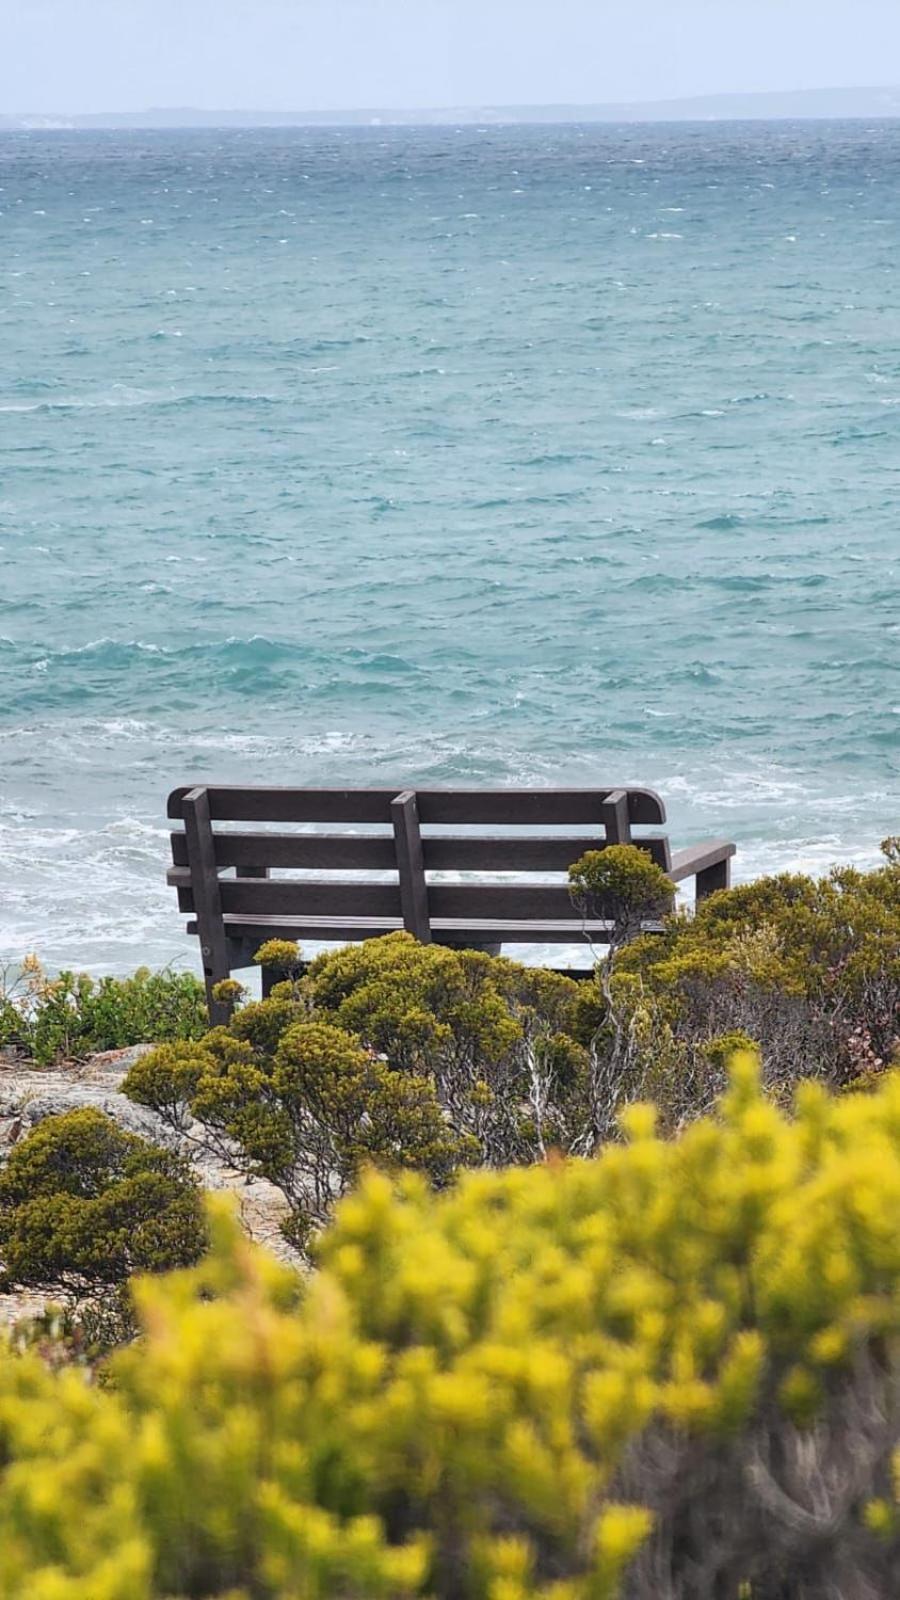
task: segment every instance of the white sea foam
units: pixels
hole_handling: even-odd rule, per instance
[[[158,404],[162,400],[171,401],[171,394],[162,397],[145,390],[135,389],[123,384],[114,384],[108,392],[95,397],[73,396],[27,401],[0,401],[0,413],[22,413],[113,409]]]

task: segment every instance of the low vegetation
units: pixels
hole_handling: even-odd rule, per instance
[[[15,1048],[41,1065],[146,1042],[200,1037],[207,1026],[204,987],[193,974],[169,972],[153,973],[145,967],[126,979],[107,977],[97,980],[84,973],[63,972],[52,978],[34,956],[27,956],[19,972],[0,973],[0,1048]]]
[[[217,1212],[214,1253],[196,1269],[136,1286],[144,1339],[113,1357],[102,1387],[74,1368],[55,1373],[32,1352],[0,1354],[0,1590],[38,1600],[251,1600],[655,1600],[741,1596],[759,1600],[891,1595],[899,1565],[900,1077],[889,1073],[874,1091],[833,1096],[816,1083],[802,1086],[792,1118],[762,1092],[753,1060],[742,1057],[719,1110],[670,1139],[656,1135],[650,1108],[631,1107],[620,1142],[595,1158],[468,1174],[438,1195],[423,1176],[366,1176],[317,1244],[318,1272],[304,1281],[257,1251]]]
[[[259,954],[281,976],[267,1000],[241,1004],[242,990],[233,980],[220,991],[235,1006],[230,1022],[193,1043],[165,1045],[132,1066],[124,1090],[179,1130],[198,1117],[221,1153],[280,1186],[293,1209],[289,1235],[303,1245],[368,1163],[392,1172],[419,1169],[440,1189],[467,1165],[498,1167],[544,1160],[551,1152],[589,1156],[617,1135],[619,1112],[635,1099],[653,1098],[664,1130],[674,1131],[709,1109],[724,1088],[726,1063],[737,1048],[758,1047],[769,1092],[788,1101],[797,1082],[812,1077],[838,1088],[874,1082],[900,1051],[900,866],[890,845],[883,868],[867,873],[843,869],[820,881],[789,874],[714,895],[691,916],[665,910],[666,879],[647,857],[627,846],[587,856],[572,869],[573,895],[588,910],[603,903],[612,916],[612,945],[588,983],[481,954],[421,945],[400,933],[321,956],[304,969],[295,945],[273,942]],[[661,932],[632,937],[650,913],[666,917]]]
[[[671,1127],[706,1110],[724,1086],[724,1064],[733,1046],[751,1040],[761,1049],[766,1083],[774,1094],[789,1095],[796,1081],[812,1076],[837,1088],[874,1081],[900,1054],[900,845],[889,839],[884,845],[885,865],[877,871],[837,868],[821,880],[794,874],[767,878],[712,896],[694,915],[672,918],[662,936],[640,937],[618,953],[598,1015],[598,1048],[614,1065],[616,1101],[652,1094]]]
[[[440,1189],[450,1182],[461,1167],[533,1162],[553,1148],[590,1150],[595,1142],[590,1122],[591,1059],[579,984],[569,979],[476,953],[420,945],[406,934],[396,934],[317,958],[305,974],[276,984],[269,999],[242,1005],[227,1026],[212,1030],[197,1044],[163,1046],[134,1063],[124,1083],[125,1092],[182,1131],[196,1117],[220,1152],[281,1187],[292,1208],[289,1237],[302,1245],[369,1163],[392,1172],[419,1169]]]
[[[3,1287],[61,1288],[79,1297],[121,1285],[135,1272],[157,1271],[197,1261],[207,1240],[199,1189],[183,1158],[120,1129],[110,1118],[90,1108],[47,1118],[11,1150],[0,1173],[0,1259]]]

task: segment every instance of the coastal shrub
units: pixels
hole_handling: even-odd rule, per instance
[[[629,1110],[624,1141],[590,1161],[553,1159],[527,1169],[471,1172],[437,1195],[423,1177],[367,1175],[318,1244],[319,1271],[304,1280],[261,1252],[216,1208],[213,1253],[196,1268],[135,1287],[144,1338],[112,1358],[104,1387],[89,1384],[81,1370],[49,1371],[33,1352],[0,1352],[0,1592],[42,1600],[378,1600],[711,1600],[813,1600],[894,1595],[900,1560],[900,1076],[888,1073],[873,1092],[831,1097],[820,1085],[804,1084],[791,1117],[764,1096],[752,1058],[740,1058],[718,1112],[664,1141],[647,1106]]]
[[[198,1116],[221,1154],[280,1185],[294,1210],[294,1237],[305,1237],[355,1177],[362,1160],[429,1171],[438,1183],[447,1183],[458,1166],[526,1164],[555,1151],[586,1156],[618,1135],[619,1112],[632,1101],[651,1097],[669,1131],[708,1110],[724,1087],[726,1062],[735,1049],[758,1046],[769,1091],[788,1099],[797,1081],[813,1075],[838,1088],[873,1082],[900,1053],[900,855],[888,840],[882,869],[836,869],[823,880],[784,874],[714,894],[691,913],[667,911],[672,888],[658,867],[633,846],[589,853],[570,870],[573,899],[590,916],[602,907],[613,923],[611,944],[585,982],[476,952],[421,945],[402,932],[318,956],[305,969],[296,945],[277,940],[261,948],[260,959],[283,974],[266,1000],[239,1004],[244,991],[230,983],[231,1019],[198,1042],[164,1046],[132,1067],[125,1091],[181,1129]],[[349,1058],[369,1061],[336,1095],[341,1076],[324,1050],[315,1089],[310,1060],[285,1097],[287,1034],[312,1022],[341,1030]],[[416,1118],[398,1115],[399,1073],[413,1080],[402,1093],[418,1097]],[[446,1132],[436,1143],[416,1125],[428,1099],[431,1128],[442,1117]],[[662,918],[661,931],[628,938],[649,918]]]
[[[438,1187],[451,1180],[460,1164],[479,1155],[477,1142],[456,1136],[442,1114],[431,1078],[393,1069],[344,1029],[310,1019],[292,1023],[280,1036],[272,1054],[255,1059],[250,1042],[229,1040],[218,1054],[213,1043],[212,1064],[197,1081],[190,1109],[209,1131],[235,1143],[251,1169],[280,1186],[293,1207],[289,1235],[295,1244],[305,1245],[311,1226],[324,1223],[335,1199],[351,1187],[365,1164],[376,1163],[385,1170],[419,1169]]]
[[[601,851],[588,852],[569,869],[569,883],[573,901],[586,918],[606,918],[609,923],[609,950],[613,952],[638,934],[646,921],[662,917],[670,911],[674,892],[672,882],[661,868],[643,851],[632,845],[613,845]]]
[[[869,872],[839,867],[820,880],[792,873],[770,877],[714,894],[692,914],[670,917],[663,934],[640,937],[617,953],[613,971],[593,994],[597,1006],[594,1053],[607,1064],[607,1076],[619,1101],[652,1093],[672,1124],[706,1110],[723,1087],[725,1059],[734,1044],[751,1039],[761,1048],[767,1084],[777,1093],[788,1094],[798,1078],[813,1075],[837,1087],[873,1081],[900,1053],[900,861],[886,840],[884,867]]]
[[[60,1289],[81,1296],[122,1284],[136,1271],[158,1271],[195,1261],[205,1246],[205,1227],[199,1191],[188,1165],[177,1155],[124,1131],[98,1110],[86,1108],[45,1119],[10,1152],[0,1172],[0,1262],[5,1286]]]
[[[292,1238],[302,1238],[321,1222],[367,1161],[389,1170],[418,1169],[439,1187],[449,1182],[459,1167],[476,1163],[494,1165],[538,1159],[550,1149],[591,1147],[590,1052],[579,1034],[583,1003],[575,981],[483,954],[422,945],[406,934],[395,934],[318,957],[304,975],[276,984],[267,1000],[247,1003],[197,1044],[165,1045],[133,1064],[122,1087],[132,1099],[155,1110],[178,1131],[196,1117],[219,1152],[279,1185],[293,1208]]]
[[[17,1048],[40,1064],[49,1064],[58,1059],[79,1059],[91,1053],[122,1048],[139,1043],[200,1037],[207,1026],[204,987],[193,974],[141,969],[126,979],[107,977],[97,980],[84,973],[63,972],[52,978],[35,957],[28,956],[17,976],[0,976],[0,1046]]]

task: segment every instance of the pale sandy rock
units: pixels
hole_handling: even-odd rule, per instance
[[[21,1291],[13,1293],[0,1293],[0,1331],[14,1327],[17,1323],[41,1316],[50,1305],[60,1303],[62,1297],[49,1295],[35,1291]]]

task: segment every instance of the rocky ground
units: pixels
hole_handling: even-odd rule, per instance
[[[284,1259],[294,1259],[279,1230],[288,1207],[280,1191],[263,1179],[248,1180],[221,1159],[198,1148],[195,1137],[180,1141],[154,1112],[135,1105],[120,1092],[120,1085],[132,1062],[150,1047],[142,1046],[96,1055],[79,1064],[65,1064],[43,1069],[0,1050],[0,1155],[46,1117],[82,1107],[95,1107],[114,1119],[122,1128],[168,1147],[181,1147],[192,1159],[200,1182],[209,1190],[230,1189],[237,1195],[243,1222],[248,1234]],[[0,1326],[42,1311],[48,1296],[22,1293],[0,1295]],[[202,1135],[202,1126],[194,1124],[188,1134]]]

